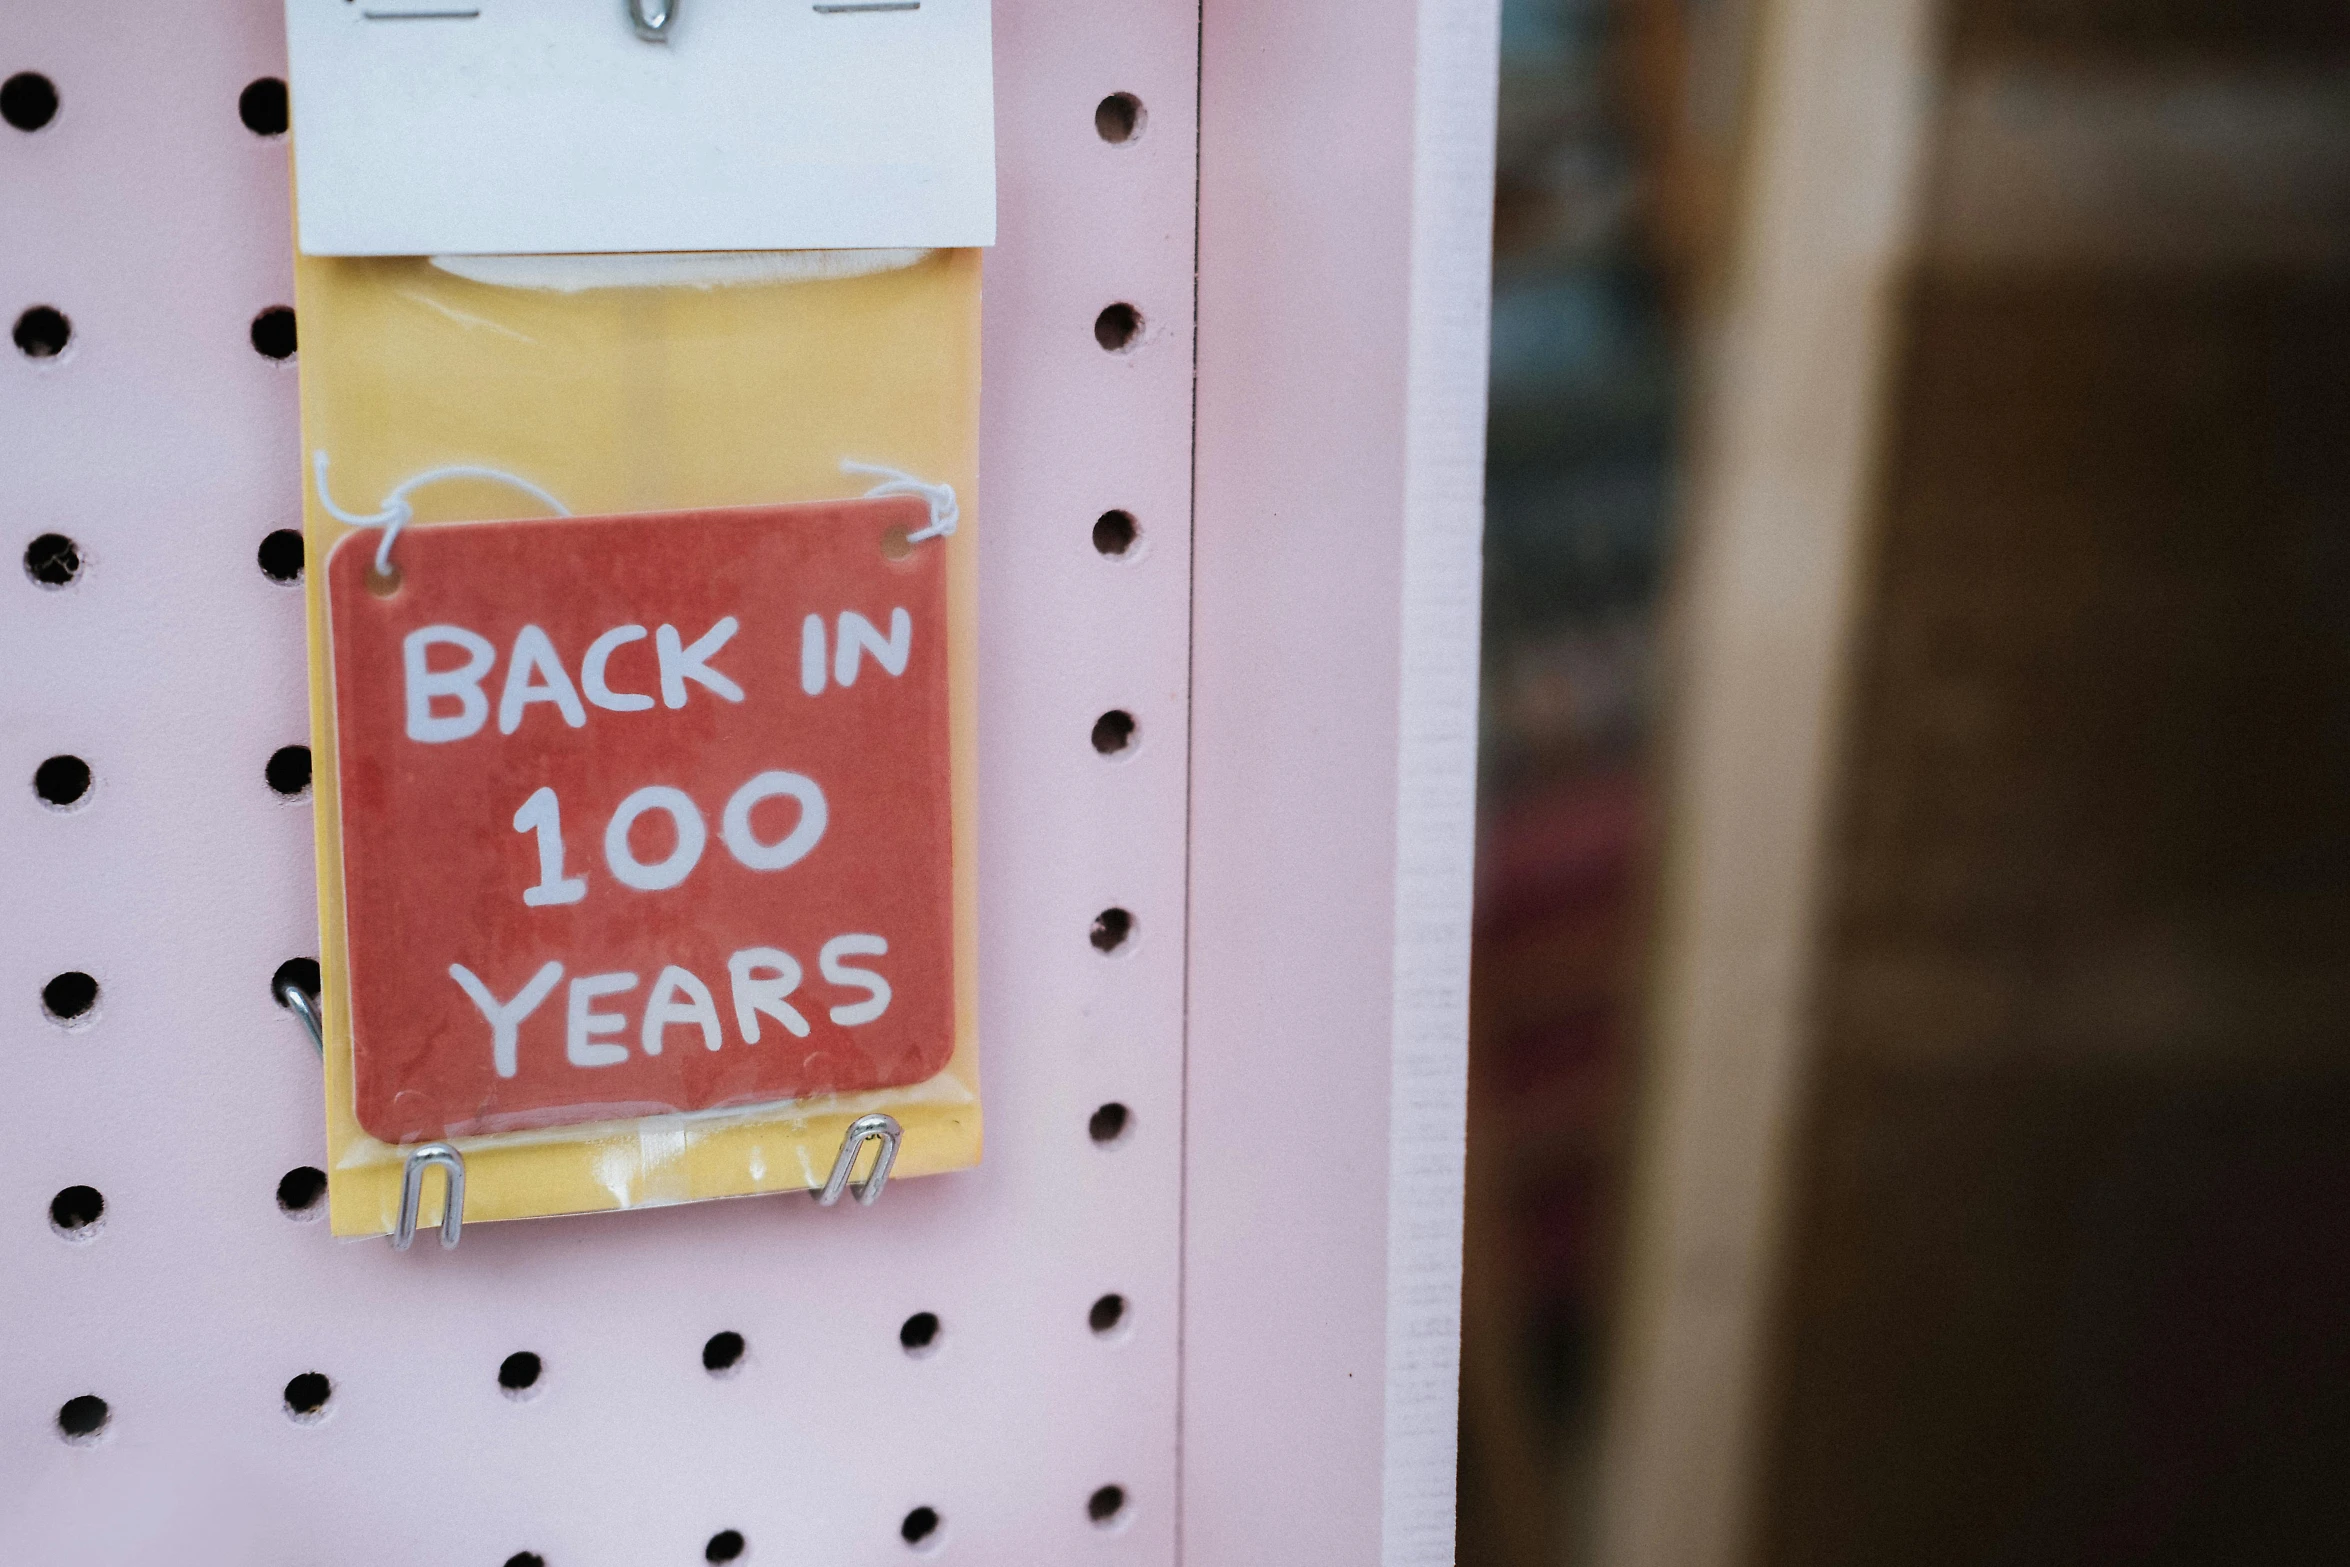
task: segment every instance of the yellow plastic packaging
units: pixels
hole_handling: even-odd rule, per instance
[[[979,379],[979,252],[969,250],[506,258],[297,258],[314,762],[331,1216],[336,1235],[387,1234],[397,1221],[404,1151],[365,1134],[353,1113],[333,701],[321,563],[348,529],[322,505],[312,454],[330,451],[332,495],[344,510],[369,510],[419,472],[465,463],[530,475],[579,515],[839,499],[869,487],[840,469],[846,456],[879,461],[954,487],[961,515],[948,549],[955,912],[955,1044],[946,1069],[912,1088],[456,1140],[467,1170],[464,1218],[474,1221],[635,1207],[822,1185],[852,1119],[875,1110],[895,1116],[905,1133],[892,1178],[964,1168],[980,1158],[975,909],[975,488]],[[530,499],[497,482],[449,480],[413,492],[414,525],[538,515]],[[419,1225],[439,1222],[440,1182],[429,1181]]]

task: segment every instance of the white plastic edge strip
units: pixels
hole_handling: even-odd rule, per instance
[[[705,289],[746,284],[837,280],[908,268],[930,257],[932,249],[889,249],[704,252],[554,255],[443,255],[430,258],[435,269],[488,285],[571,293],[610,288],[680,286]]]
[[[1389,1157],[1382,1545],[1384,1567],[1452,1567],[1455,1543],[1457,1419],[1467,1087],[1467,1017],[1475,826],[1483,478],[1488,369],[1490,246],[1498,66],[1498,0],[1419,0],[1404,477]]]

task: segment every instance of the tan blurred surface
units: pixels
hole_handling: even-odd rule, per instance
[[[2350,991],[2350,7],[2303,0],[1622,1],[1647,253],[1666,283],[1690,389],[1659,671],[1611,764],[1627,785],[1623,883],[1602,917],[1565,896],[1480,926],[1462,1560],[1649,1567],[1911,1563],[2319,1563],[2350,1558]],[[1523,1352],[1559,1284],[1511,1208],[1560,1167],[1577,1168],[1587,1379],[1545,1393]],[[1527,1019],[1583,994],[1618,1022],[1583,1070],[1530,1079]],[[1485,885],[1544,852],[1515,797],[1495,812]],[[1554,789],[1562,820],[1604,821],[1608,806]]]

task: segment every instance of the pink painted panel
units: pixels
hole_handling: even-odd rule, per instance
[[[1474,820],[1479,568],[1498,7],[1489,0],[1429,0],[1386,6],[1209,0],[1203,12],[1200,325],[1194,587],[1192,904],[1185,1283],[1184,1547],[1190,1561],[1276,1560],[1428,1567],[1452,1562],[1471,846]]]
[[[0,1101],[13,1122],[0,1151],[0,1560],[111,1563],[501,1562],[527,1549],[553,1567],[693,1561],[717,1530],[742,1530],[753,1560],[898,1561],[907,1510],[936,1507],[940,1560],[1170,1563],[1175,1557],[1188,667],[1195,11],[1181,4],[1003,0],[996,7],[1003,242],[988,258],[981,540],[982,1009],[990,1145],[979,1171],[896,1184],[872,1211],[781,1198],[471,1229],[456,1253],[337,1242],[278,1211],[278,1178],[322,1158],[316,1060],[267,989],[280,960],[316,951],[305,802],[279,799],[262,778],[270,753],[306,738],[299,597],[255,565],[263,535],[296,524],[294,374],[247,345],[251,316],[290,297],[284,148],[238,123],[238,92],[284,65],[272,0],[94,0],[0,11],[0,74],[36,68],[56,80],[64,109],[38,134],[0,128],[9,242],[0,251],[0,315],[49,303],[75,323],[66,354],[38,362],[0,346],[0,421],[9,449],[0,603]],[[41,531],[78,539],[86,569],[62,591],[32,584],[17,562]],[[87,758],[97,783],[78,810],[44,807],[28,782],[52,754]],[[66,1029],[41,1013],[42,984],[76,969],[104,987],[88,1025]],[[105,1193],[104,1223],[80,1241],[51,1232],[50,1196],[79,1183]],[[1143,135],[1114,146],[1095,133],[1096,102],[1122,89],[1146,105]],[[94,1392],[111,1408],[100,1441],[69,1445],[53,1423],[66,1399]],[[1094,341],[1095,313],[1123,300],[1145,318],[1140,344],[1113,356]],[[280,1390],[309,1370],[334,1381],[323,1420],[290,1420]],[[1139,519],[1139,547],[1113,560],[1092,546],[1095,517],[1115,506]],[[517,1349],[542,1355],[546,1373],[527,1400],[500,1392],[498,1364]],[[1104,758],[1087,736],[1110,707],[1136,716],[1138,744]],[[1086,940],[1096,913],[1131,910],[1137,935],[1108,957]],[[703,1341],[730,1329],[750,1346],[733,1376],[704,1372]],[[920,1310],[943,1319],[935,1354],[906,1355],[898,1326]],[[1088,1117],[1111,1101],[1133,1112],[1123,1140],[1097,1147]],[[1112,1291],[1131,1303],[1119,1332],[1095,1336],[1087,1308]],[[1128,1499],[1110,1528],[1088,1518],[1088,1496],[1115,1483]]]
[[[1185,1547],[1191,1562],[1371,1563],[1380,1559],[1398,671],[1412,162],[1413,6],[1210,0],[1203,6],[1200,353],[1194,565],[1192,951],[1185,1287]]]

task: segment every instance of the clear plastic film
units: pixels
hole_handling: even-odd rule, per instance
[[[444,1138],[464,1155],[468,1221],[611,1209],[823,1185],[851,1121],[883,1112],[904,1128],[894,1177],[960,1168],[978,1160],[974,823],[975,490],[980,259],[976,250],[298,260],[298,285],[331,1211],[338,1235],[394,1230],[406,1148]],[[629,669],[651,707],[653,642],[685,711],[796,734],[802,710],[776,707],[865,672],[865,693],[906,671],[908,631],[887,604],[746,626],[700,688],[691,639],[717,637],[715,595],[741,584],[750,601],[822,566],[826,550],[901,571],[905,595],[932,591],[944,646],[938,744],[877,740],[873,816],[920,767],[940,767],[948,831],[922,858],[943,961],[934,1030],[879,1066],[825,1040],[829,1016],[860,1022],[884,996],[871,936],[841,935],[788,955],[689,958],[677,980],[655,955],[629,996],[582,1003],[568,969],[500,1053],[486,1020],[530,978],[535,952],[480,980],[484,1020],[461,1082],[435,1071],[424,1030],[411,1062],[385,975],[413,958],[422,995],[446,967],[439,952],[367,951],[359,968],[375,978],[355,1059],[352,931],[384,948],[358,892],[434,859],[465,898],[481,877],[531,878],[537,807],[519,795],[470,838],[411,829],[417,785],[338,757],[338,732],[399,677],[355,652],[373,591],[389,616],[416,572],[439,571],[492,613],[525,586],[544,648],[502,629],[484,703],[522,689],[523,712],[478,715],[482,746],[508,717],[521,744],[542,730],[562,741],[583,681],[611,697]],[[826,809],[813,784],[776,770],[703,798],[713,870],[644,900],[688,945],[726,912],[703,884],[747,898],[913,897],[914,879],[813,857],[763,881],[733,866],[793,864],[790,826]],[[599,1100],[586,1088],[553,1109],[514,1097],[554,1051],[566,1008],[622,1007],[573,1062],[654,1051],[694,1092]],[[543,881],[527,922],[567,896],[618,899],[593,850],[603,840],[621,870],[664,852],[658,828],[617,850],[574,798],[563,831],[593,893],[568,893],[577,873]],[[654,606],[603,637],[560,616],[640,579]],[[438,802],[470,823],[475,809],[451,747],[422,749]],[[833,834],[852,843],[861,818],[828,776]],[[623,692],[580,714],[611,730],[635,718]],[[629,569],[662,536],[680,541],[675,560]],[[502,835],[496,867],[464,858],[491,830]],[[401,1097],[382,1082],[386,1059],[417,1075]],[[830,1084],[788,1097],[762,1097],[761,1083]],[[636,1017],[664,1006],[682,1025],[663,1033]],[[913,1014],[921,992],[901,985],[892,1022]],[[440,1184],[430,1182],[419,1222],[437,1222]],[[754,688],[738,709],[719,690],[736,678]],[[411,706],[419,724],[468,708]],[[647,756],[695,749],[660,741]]]

